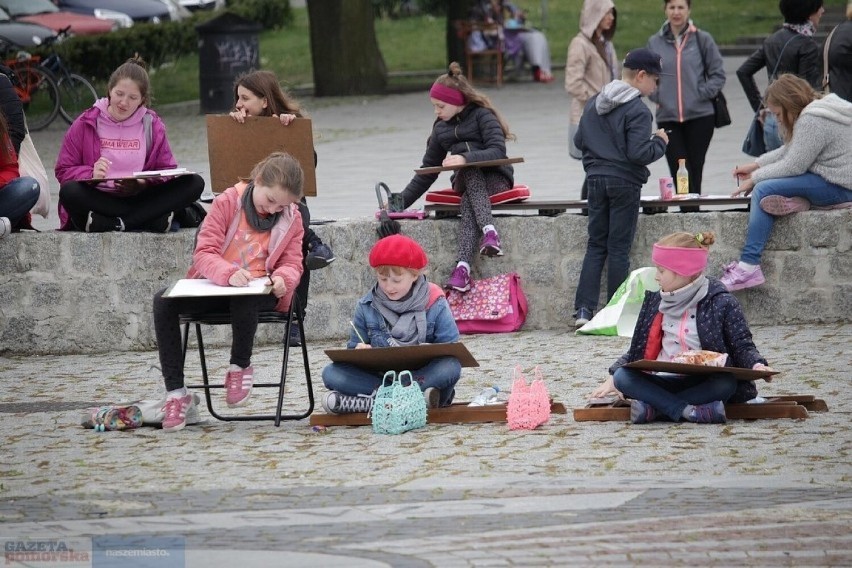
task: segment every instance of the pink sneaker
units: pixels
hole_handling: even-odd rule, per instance
[[[194,405],[193,394],[188,394],[182,397],[167,398],[163,408],[164,416],[162,422],[162,429],[167,432],[180,430],[184,428],[186,424],[187,411]]]
[[[737,263],[732,263],[727,266],[724,274],[720,279],[721,283],[730,291],[734,291],[761,285],[766,282],[760,266],[756,266],[751,272],[741,268]]]
[[[480,254],[489,257],[500,256],[504,255],[502,250],[499,237],[496,231],[487,231],[482,238],[480,246]]]
[[[806,199],[802,197],[786,197],[779,195],[770,195],[760,199],[760,206],[762,210],[771,215],[776,216],[784,216],[794,213],[806,211],[811,208],[811,203]]]
[[[471,286],[471,282],[469,272],[464,266],[457,266],[453,271],[449,279],[446,284],[446,287],[454,289],[460,292],[465,292],[469,290]]]
[[[253,379],[253,365],[238,371],[229,371],[226,376],[225,380],[226,396],[226,403],[229,408],[239,407],[245,405],[248,401],[252,389]]]

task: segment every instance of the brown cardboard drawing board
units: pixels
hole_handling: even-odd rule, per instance
[[[479,364],[462,342],[452,343],[427,344],[399,347],[387,347],[367,349],[332,349],[324,351],[333,362],[349,363],[367,370],[380,371],[394,370],[398,371],[416,369],[422,367],[429,361],[440,356],[454,356],[458,358],[462,367],[477,367]]]
[[[316,178],[315,174],[313,137],[311,120],[306,118],[298,118],[286,126],[282,125],[277,117],[247,117],[245,123],[239,123],[227,115],[206,115],[208,150],[212,191],[217,194],[234,185],[242,178],[248,178],[253,167],[260,161],[274,151],[285,151],[298,160],[304,172],[304,195],[309,196],[316,196]]]

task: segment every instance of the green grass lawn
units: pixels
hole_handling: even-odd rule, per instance
[[[446,19],[423,16],[396,20],[376,20],[376,33],[389,72],[404,72],[443,69],[446,64],[445,35]],[[697,26],[710,32],[719,44],[732,43],[737,37],[770,32],[781,20],[777,0],[695,0],[691,15]],[[261,67],[275,71],[286,86],[291,88],[312,83],[312,65],[310,53],[307,9],[294,7],[295,22],[291,27],[262,33],[260,39]],[[543,29],[548,38],[554,65],[563,65],[568,44],[578,30],[578,21],[582,0],[551,0],[546,2],[547,12],[542,14],[542,2],[535,0],[518,0],[517,4],[525,8],[533,24]],[[619,56],[632,48],[645,45],[649,36],[657,31],[664,21],[662,0],[628,0],[616,3],[618,10],[618,27],[614,40]],[[157,70],[151,75],[156,102],[162,104],[198,98],[198,56],[187,56]],[[825,5],[845,5],[846,0],[825,0]],[[394,79],[390,84],[398,84],[400,80]]]

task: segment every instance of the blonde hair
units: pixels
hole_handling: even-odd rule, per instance
[[[767,89],[765,97],[766,103],[781,107],[781,112],[777,117],[782,133],[782,137],[785,142],[789,142],[792,137],[795,124],[804,108],[820,97],[807,81],[793,74],[785,73],[776,79]]]
[[[708,248],[715,243],[715,233],[710,231],[696,233],[678,232],[667,235],[658,240],[657,244],[663,246],[686,248]]]
[[[261,185],[272,188],[280,187],[300,200],[303,194],[303,171],[298,161],[289,154],[282,152],[274,152],[254,166],[249,179],[258,181]]]
[[[504,135],[507,140],[515,140],[516,136],[512,134],[506,121],[493,105],[489,98],[485,95],[476,90],[462,73],[461,66],[456,61],[449,64],[448,73],[440,76],[436,79],[436,83],[446,86],[459,91],[463,94],[467,103],[478,105],[493,112],[498,120]]]
[[[151,100],[151,92],[149,76],[146,69],[147,65],[138,53],[114,70],[109,79],[107,86],[107,97],[109,98],[111,91],[120,80],[129,79],[135,83],[139,89],[141,97],[141,106],[150,106]]]
[[[396,276],[401,276],[407,272],[411,274],[412,276],[417,277],[425,273],[425,270],[404,267],[389,265],[379,265],[374,268],[375,272],[383,277]]]

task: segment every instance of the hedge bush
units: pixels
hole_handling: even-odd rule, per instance
[[[137,53],[153,68],[184,55],[196,53],[198,49],[198,37],[195,27],[200,24],[220,15],[222,11],[200,11],[183,20],[153,24],[145,23],[103,34],[91,36],[74,36],[56,45],[56,49],[71,69],[80,74],[93,79],[106,79],[116,67]],[[293,24],[293,15],[288,0],[227,0],[226,10],[243,18],[260,23],[264,29],[276,29]]]

